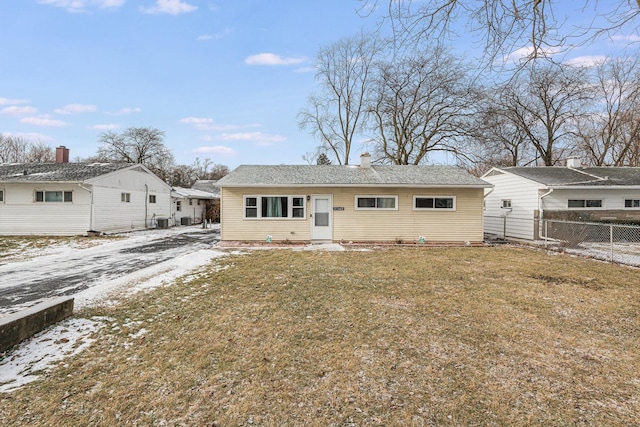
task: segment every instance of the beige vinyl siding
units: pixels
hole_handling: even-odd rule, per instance
[[[306,199],[306,195],[312,194],[312,189],[252,188],[222,188],[221,201],[221,240],[251,241],[264,241],[267,235],[271,235],[273,240],[280,241],[288,240],[295,241],[305,241],[310,240],[310,204]],[[306,212],[306,219],[281,218],[273,219],[243,219],[244,215],[243,196],[266,195],[275,195],[280,196],[301,195],[305,196]]]
[[[311,221],[310,223],[311,205],[306,199],[306,195],[333,195],[333,241],[401,241],[414,242],[422,235],[427,241],[454,242],[478,242],[483,240],[483,189],[377,188],[222,188],[221,240],[262,241],[270,234],[274,240],[310,240]],[[243,195],[304,195],[306,203],[306,220],[279,219],[275,220],[258,219],[243,219]],[[355,210],[355,195],[398,195],[398,210]],[[416,196],[456,196],[456,211],[423,210],[414,212],[412,198]]]

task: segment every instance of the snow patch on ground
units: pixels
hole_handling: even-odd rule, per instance
[[[105,325],[99,318],[90,319],[70,318],[40,333],[13,349],[9,355],[0,362],[0,392],[11,392],[37,379],[44,373],[52,369],[57,362],[61,362],[65,358],[77,354],[89,346],[94,341],[90,335]]]
[[[77,354],[89,346],[95,340],[90,336],[114,320],[101,317],[87,318],[69,318],[53,326],[29,339],[0,356],[0,392],[11,392],[39,378],[43,374],[63,362],[64,358]],[[172,284],[180,277],[197,277],[199,273],[197,270],[214,259],[243,252],[235,251],[223,251],[215,249],[203,249],[166,262],[145,268],[119,278],[105,281],[89,288],[74,295],[74,310],[104,305],[111,305],[138,292]],[[157,231],[131,233],[123,239],[105,240],[100,246],[111,246],[114,251],[131,244],[132,240],[143,242],[160,237]],[[52,249],[29,250],[27,257],[59,255],[67,253],[72,254],[77,248],[60,246]],[[178,229],[159,232],[163,234],[176,234],[186,231]],[[144,330],[137,332],[144,335]]]

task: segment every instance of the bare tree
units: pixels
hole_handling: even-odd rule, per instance
[[[426,40],[443,40],[459,35],[461,27],[466,35],[470,34],[483,44],[486,64],[491,66],[497,57],[526,46],[531,46],[531,58],[543,57],[548,50],[555,50],[585,40],[592,40],[601,35],[610,35],[630,27],[637,33],[637,20],[640,13],[640,0],[617,0],[606,2],[595,0],[584,0],[578,3],[549,0],[434,0],[419,2],[408,0],[359,0],[362,5],[361,12],[377,10],[380,5],[386,4],[385,21],[390,22],[396,44],[417,43]],[[564,13],[570,7],[574,13],[586,16],[587,25],[580,27],[565,24],[568,18]]]
[[[32,142],[28,145],[26,162],[44,163],[49,162],[54,162],[56,158],[55,152],[54,148],[41,141]]]
[[[466,138],[468,155],[467,168],[479,176],[494,166],[502,167],[515,166],[524,166],[530,164],[535,158],[535,149],[529,144],[526,131],[509,119],[508,111],[502,110],[500,94],[490,89],[486,91],[486,98],[480,109],[479,113],[475,116]]]
[[[638,72],[638,58],[612,59],[600,63],[596,68],[595,84],[593,86],[596,98],[591,111],[580,118],[576,126],[576,138],[579,149],[586,157],[587,162],[593,165],[600,166],[610,165],[614,166],[637,165],[640,160],[635,153],[640,142],[640,72]]]
[[[28,141],[20,137],[0,134],[0,163],[22,163],[26,162],[26,154],[28,145]]]
[[[348,164],[352,146],[356,135],[361,131],[365,115],[366,91],[371,75],[371,66],[380,48],[380,43],[374,35],[368,34],[359,35],[342,39],[321,49],[317,57],[317,70],[316,79],[320,86],[320,93],[312,95],[308,98],[308,106],[299,113],[299,123],[301,128],[310,130],[323,148],[334,157],[339,164]]]
[[[107,161],[143,164],[151,170],[162,179],[166,181],[168,179],[174,164],[174,160],[172,152],[164,144],[164,132],[154,128],[144,127],[132,127],[125,130],[120,134],[112,132],[102,133],[99,138],[101,145],[98,150],[98,157],[103,160]]]
[[[374,150],[378,155],[379,161],[402,165],[423,163],[429,159],[429,154],[438,151],[444,151],[463,155],[456,143],[458,137],[462,135],[478,93],[467,76],[464,65],[441,47],[434,47],[411,55],[379,63],[377,77],[370,88],[371,107],[370,112],[376,133],[373,138]]]
[[[0,163],[36,163],[51,162],[55,161],[55,150],[43,142],[39,141],[33,142],[20,137],[0,134]]]
[[[554,165],[571,150],[572,138],[575,130],[574,125],[579,115],[583,113],[584,104],[590,99],[589,87],[584,84],[586,77],[583,69],[542,61],[530,63],[513,78],[498,89],[500,96],[496,101],[498,107],[496,111],[502,116],[500,120],[509,123],[526,137],[526,143],[531,145],[536,151],[536,156],[543,165],[550,166]]]

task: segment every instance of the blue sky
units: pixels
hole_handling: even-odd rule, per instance
[[[71,149],[71,158],[92,156],[97,152],[99,134],[106,131],[120,132],[128,127],[155,127],[165,132],[165,144],[172,149],[177,163],[190,165],[197,156],[234,168],[240,164],[303,164],[302,155],[313,150],[317,144],[306,130],[299,130],[297,115],[315,86],[313,64],[317,52],[323,46],[377,25],[374,18],[362,19],[355,11],[362,5],[356,0],[134,0],[6,0],[0,2],[3,30],[0,40],[0,133],[40,140],[52,146],[64,145]],[[572,55],[588,61],[609,54],[616,39],[577,48]]]
[[[131,126],[150,126],[165,131],[165,144],[172,149],[178,164],[190,164],[197,156],[233,167],[243,163],[303,163],[302,156],[316,145],[309,133],[298,129],[297,115],[314,87],[313,61],[319,48],[376,22],[360,18],[356,13],[357,0],[243,0],[221,1],[182,0],[20,0],[0,2],[0,14],[3,18],[3,36],[0,41],[0,133],[41,140],[52,146],[64,145],[71,149],[71,158],[96,154],[100,132],[110,131],[119,132]]]

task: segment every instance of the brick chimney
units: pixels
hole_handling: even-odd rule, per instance
[[[69,161],[69,149],[64,146],[60,146],[56,148],[56,163],[68,163]]]
[[[371,166],[371,161],[370,154],[367,152],[363,153],[362,153],[360,157],[361,162],[360,167],[364,169],[369,169]]]

